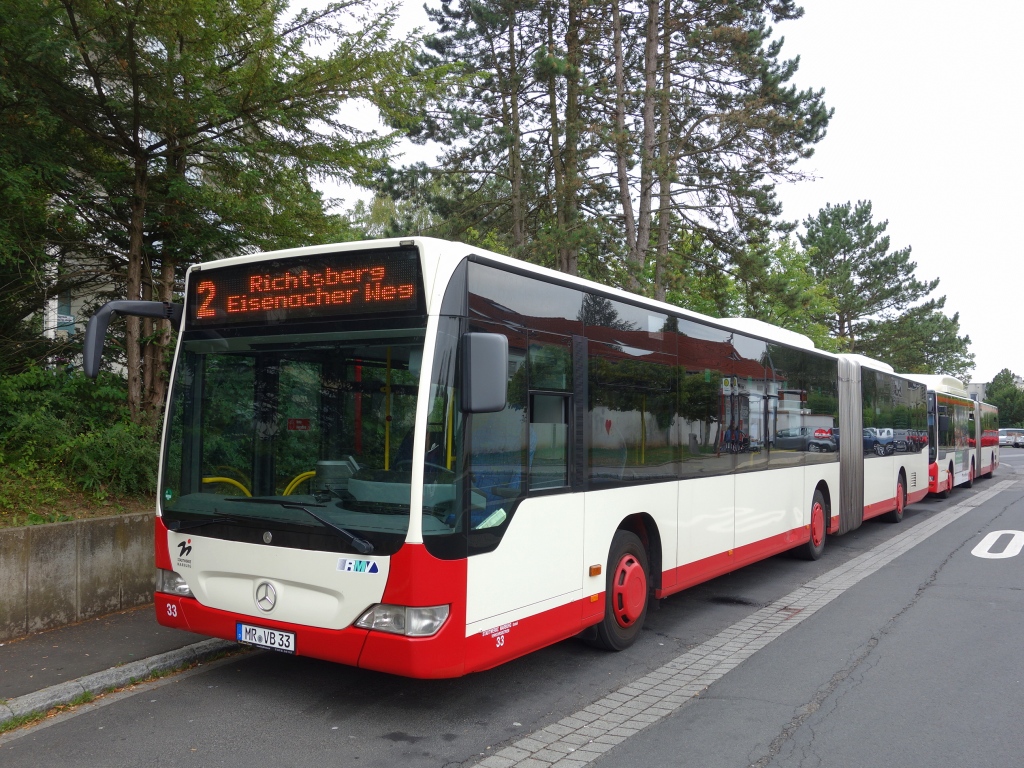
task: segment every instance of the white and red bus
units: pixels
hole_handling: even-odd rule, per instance
[[[187,273],[184,308],[144,302],[112,302],[93,317],[86,338],[86,372],[94,376],[111,313],[170,317],[180,327],[163,434],[156,524],[157,614],[161,624],[272,649],[415,677],[449,677],[486,669],[576,634],[613,651],[630,646],[643,625],[649,602],[785,550],[819,558],[828,534],[847,532],[874,515],[899,521],[906,505],[927,493],[926,387],[872,360],[821,352],[805,337],[747,319],[718,320],[460,244],[415,237],[314,247],[234,258],[192,267]]]
[[[973,400],[960,380],[951,376],[911,374],[907,376],[926,385],[928,400],[929,491],[948,498],[954,486],[971,487],[978,476],[989,477],[998,465],[999,449],[998,409],[990,404]]]

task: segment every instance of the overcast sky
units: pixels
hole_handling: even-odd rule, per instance
[[[795,83],[802,88],[825,88],[825,101],[836,110],[827,134],[803,169],[818,178],[779,188],[785,219],[802,220],[828,204],[870,199],[876,222],[888,219],[892,250],[911,246],[919,280],[941,279],[937,294],[947,296],[946,312],[960,314],[961,334],[969,334],[976,367],[971,380],[987,382],[1004,367],[1024,376],[1024,341],[1017,329],[1024,320],[1024,261],[1016,224],[1024,219],[1024,156],[1020,118],[1024,116],[1020,35],[1024,27],[1024,3],[1007,0],[976,0],[967,4],[938,0],[803,0],[804,18],[778,25],[775,32],[785,37],[784,58],[801,57]],[[404,26],[426,24],[421,0],[405,0]]]
[[[1022,76],[1020,33],[1024,27],[1024,4],[1007,0],[977,0],[968,4],[931,0],[804,0],[804,18],[777,26],[785,40],[784,53],[801,56],[796,82],[801,87],[825,87],[827,104],[836,109],[828,133],[804,168],[820,178],[780,188],[786,218],[801,219],[830,203],[871,199],[876,221],[888,219],[892,248],[911,247],[919,279],[941,278],[938,293],[947,296],[946,312],[960,314],[961,332],[969,334],[976,359],[973,380],[987,382],[1004,367],[1024,376],[1024,347],[1016,307],[1024,290],[1024,255],[1017,229],[1024,216],[1024,151],[1021,146]]]

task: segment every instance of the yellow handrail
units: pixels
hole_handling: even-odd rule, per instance
[[[246,497],[251,497],[251,493],[246,489],[244,485],[233,479],[228,477],[205,477],[201,480],[204,484],[215,483],[224,483],[232,485],[241,490]]]
[[[315,477],[316,473],[315,471],[309,471],[298,474],[287,486],[283,493],[284,496],[288,496],[303,482],[313,477]]]

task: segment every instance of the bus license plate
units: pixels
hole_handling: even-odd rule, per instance
[[[287,653],[295,653],[295,633],[280,631],[246,624],[238,622],[236,626],[237,642]]]

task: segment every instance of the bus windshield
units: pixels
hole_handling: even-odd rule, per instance
[[[408,530],[415,412],[425,333],[422,328],[390,331],[193,338],[182,343],[168,416],[165,465],[159,495],[164,524],[172,530],[196,529],[196,534],[289,547],[368,554],[392,554],[400,547]],[[423,511],[442,529],[455,504],[453,431],[442,422],[457,409],[437,402],[439,427],[426,446]]]

